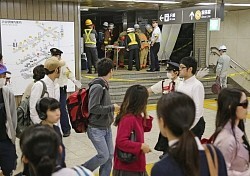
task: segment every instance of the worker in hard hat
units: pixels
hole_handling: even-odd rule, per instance
[[[134,28],[128,28],[127,30],[127,34],[125,38],[125,48],[129,53],[128,68],[131,72],[133,64],[133,59],[135,60],[136,68],[137,71],[141,70],[140,69],[139,52],[140,47],[140,42],[139,38],[135,33],[135,32]]]
[[[125,48],[125,36],[128,34],[126,33],[128,32],[124,31],[120,33],[119,36],[118,40],[114,42],[114,45],[117,46],[124,46]],[[123,68],[124,66],[124,65],[125,49],[117,49],[119,50],[118,53],[119,67]],[[114,65],[116,65],[117,57],[116,59],[117,55],[115,53],[114,56]],[[114,53],[118,52],[117,51],[115,48]]]
[[[227,86],[227,78],[228,70],[230,66],[230,62],[231,58],[226,54],[227,49],[225,45],[221,45],[219,48],[220,56],[217,62],[216,71],[216,77],[217,75],[220,79],[220,83],[222,88],[226,88]]]
[[[97,49],[96,45],[97,39],[97,33],[95,29],[93,29],[93,24],[91,20],[89,19],[88,19],[85,21],[86,29],[84,29],[84,33],[83,35],[84,39],[85,49],[86,54],[88,63],[88,74],[92,74],[92,67],[93,65],[95,69],[95,73],[97,71],[96,68],[96,64],[98,57]]]
[[[114,44],[113,37],[114,37],[113,34],[114,25],[113,23],[109,23],[108,28],[109,29],[105,31],[104,36],[104,47],[108,45],[112,45]],[[108,49],[106,52],[106,56],[107,58],[111,58],[112,60],[112,54],[113,56],[112,51],[112,49]]]
[[[140,67],[141,69],[146,68],[147,60],[147,58],[149,50],[149,45],[148,40],[146,36],[143,32],[141,32],[139,24],[135,24],[134,26],[135,30],[135,32],[138,36],[139,37],[141,46],[139,54],[140,62]]]
[[[104,41],[104,37],[105,31],[109,30],[108,29],[108,22],[103,22],[102,27],[103,28],[99,30],[98,35],[98,44],[97,48],[98,50],[98,54],[99,58],[103,58],[105,55],[104,48],[105,50]]]

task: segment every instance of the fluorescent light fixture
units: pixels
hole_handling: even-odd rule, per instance
[[[250,4],[246,4],[240,3],[242,4],[232,3],[225,3],[225,6],[231,6],[244,7],[250,7]]]
[[[195,5],[207,6],[211,5],[215,5],[217,3],[196,3]]]
[[[181,2],[170,1],[166,1],[152,0],[136,0],[133,2],[137,2],[150,3],[156,3],[169,4],[176,4]]]
[[[80,11],[88,11],[90,9],[86,8],[80,8]]]
[[[80,6],[80,10],[85,9],[97,9],[102,8],[104,7],[99,7],[85,6]]]

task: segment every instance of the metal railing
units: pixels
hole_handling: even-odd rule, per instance
[[[242,75],[246,80],[250,81],[250,71],[241,65],[233,59],[230,57],[231,59],[231,63],[235,64],[234,65],[230,64],[230,68],[234,69],[238,74],[239,72],[239,75]],[[219,51],[217,47],[211,47],[210,49],[210,53],[215,55],[220,56]],[[242,72],[237,70],[237,68],[240,68],[243,72],[242,74]],[[235,65],[237,66],[234,66]]]

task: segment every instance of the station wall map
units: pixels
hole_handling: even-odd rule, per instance
[[[50,57],[50,48],[54,47],[58,48],[64,52],[62,57],[65,61],[72,72],[75,73],[74,33],[74,22],[43,21],[21,20],[17,20],[1,19],[1,39],[2,53],[4,57],[4,63],[12,74],[11,75],[11,81],[10,88],[14,91],[15,95],[22,95],[24,91],[27,86],[32,80],[33,72],[33,68],[38,65],[43,64],[48,57]],[[68,81],[68,91],[70,92],[74,91],[75,87],[71,81]]]

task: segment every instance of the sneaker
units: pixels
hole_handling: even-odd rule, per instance
[[[68,131],[64,133],[63,132],[63,137],[69,137],[71,133],[70,130]]]

